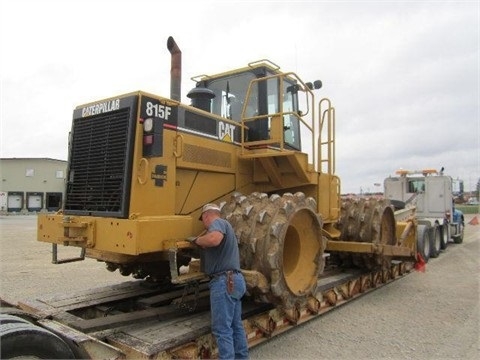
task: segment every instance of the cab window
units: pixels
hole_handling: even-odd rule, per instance
[[[243,73],[215,80],[208,83],[208,88],[214,92],[215,96],[212,101],[212,113],[236,121],[240,121],[247,90],[250,83],[255,77],[255,75],[251,73]],[[255,112],[258,105],[252,103],[247,110]],[[250,94],[255,98],[258,99],[258,93],[257,89],[252,89],[253,93]]]

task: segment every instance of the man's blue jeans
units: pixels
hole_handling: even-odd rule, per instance
[[[226,274],[215,277],[210,282],[210,302],[211,312],[212,332],[216,339],[219,352],[219,359],[248,359],[248,346],[245,331],[241,320],[242,306],[241,299],[246,291],[245,279],[241,273],[233,273],[234,281],[234,289],[231,295],[227,293],[227,276]]]

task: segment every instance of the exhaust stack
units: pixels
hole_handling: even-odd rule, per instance
[[[170,97],[172,100],[181,101],[181,50],[180,50],[172,36],[170,36],[167,41],[167,47],[171,54],[171,67],[170,90]]]

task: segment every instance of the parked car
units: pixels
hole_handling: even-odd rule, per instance
[[[476,198],[470,198],[467,202],[466,204],[469,205],[479,205],[480,203]]]

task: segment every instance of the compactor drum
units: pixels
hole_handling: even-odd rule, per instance
[[[384,199],[366,198],[349,198],[342,201],[341,215],[337,225],[341,233],[340,240],[350,242],[368,242],[377,245],[396,245],[396,225],[393,211],[389,201]],[[354,265],[363,268],[374,269],[379,267],[384,268],[388,268],[391,263],[391,257],[381,254],[344,253],[339,256],[342,262],[350,262]]]
[[[232,197],[231,201],[224,204],[222,208],[222,215],[234,226],[239,242],[242,269],[249,269],[245,272],[249,291],[261,301],[271,303],[282,304],[288,309],[298,303],[304,303],[309,296],[314,296],[319,275],[323,272],[324,264],[323,252],[324,248],[322,237],[322,221],[316,213],[316,201],[300,192],[295,194],[287,193],[282,196],[276,195],[269,196],[264,193],[254,193],[248,196],[236,194]]]

